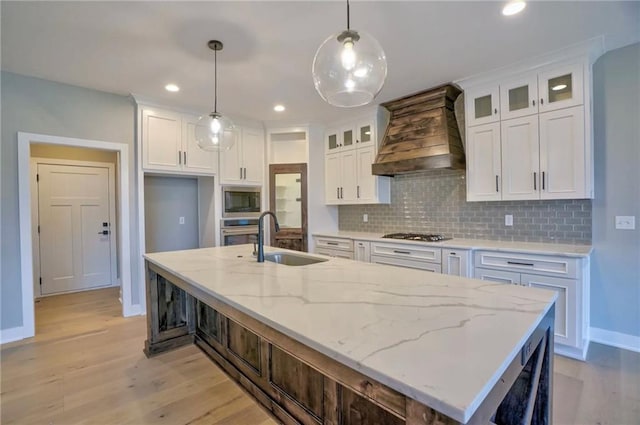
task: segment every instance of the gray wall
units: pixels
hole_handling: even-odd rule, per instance
[[[129,144],[129,169],[131,194],[130,198],[131,252],[137,253],[137,230],[135,212],[134,121],[135,115],[133,102],[130,98],[5,72],[0,73],[1,83],[1,122],[2,126],[1,165],[2,203],[1,207],[2,245],[0,297],[1,303],[0,328],[5,329],[22,326],[20,257],[19,250],[18,168],[17,157],[17,131],[89,139]],[[138,259],[135,255],[131,260],[132,275],[132,303],[139,303],[139,283],[136,276]]]
[[[387,205],[340,206],[339,224],[340,230],[348,230],[387,233],[400,231],[405,232],[437,233],[456,238],[558,243],[591,244],[591,200],[519,201],[487,202],[466,202],[466,184],[464,171],[432,170],[425,173],[396,176],[391,181],[391,203]],[[513,215],[513,226],[505,226],[505,214]],[[369,215],[368,223],[363,222],[362,217],[365,213]]]
[[[592,258],[591,291],[591,326],[632,335],[640,336],[640,42],[608,53],[595,62],[594,70],[595,184],[596,196],[593,203],[593,236],[594,254]],[[615,215],[636,215],[636,230],[616,230],[614,225]]]
[[[184,178],[149,176],[145,176],[144,181],[145,215],[145,244],[147,253],[199,248],[198,216],[198,183],[196,178]],[[185,224],[179,224],[179,217],[184,217]]]

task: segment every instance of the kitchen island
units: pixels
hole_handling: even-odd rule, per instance
[[[291,266],[269,262],[257,263],[250,245],[146,254],[148,338],[144,350],[149,356],[194,342],[283,423],[324,424],[399,424],[516,423],[550,423],[555,292],[486,282],[332,258],[315,264]],[[285,251],[266,247],[266,252]]]

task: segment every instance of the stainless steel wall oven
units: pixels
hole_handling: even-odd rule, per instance
[[[236,219],[221,219],[221,245],[223,246],[245,244],[253,243],[257,241],[258,225],[258,218],[238,218]]]

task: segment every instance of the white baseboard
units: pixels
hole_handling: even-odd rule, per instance
[[[554,344],[554,353],[560,355],[582,361],[585,361],[587,354],[589,346],[589,342],[585,341],[583,348],[584,349],[580,349],[559,344]]]
[[[3,344],[20,340],[25,338],[24,335],[24,328],[22,326],[0,330],[0,344]]]
[[[636,336],[598,328],[590,327],[590,338],[592,342],[599,343],[636,352],[640,352],[640,336]]]
[[[133,304],[135,305],[131,305],[128,309],[125,309],[124,313],[124,317],[129,317],[141,315],[143,314],[140,304]]]

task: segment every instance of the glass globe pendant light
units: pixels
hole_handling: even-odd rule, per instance
[[[385,53],[379,43],[370,35],[363,31],[358,31],[350,29],[350,18],[349,1],[347,0],[347,29],[326,39],[316,52],[313,63],[312,71],[315,88],[323,99],[330,104],[339,107],[355,107],[370,104],[380,91],[385,81],[387,73],[387,66]]]
[[[224,151],[228,150],[233,146],[234,140],[233,134],[229,134],[234,130],[234,123],[227,117],[217,112],[217,52],[223,49],[223,43],[217,40],[212,40],[208,42],[208,47],[214,51],[214,110],[210,114],[200,117],[195,129],[195,136],[198,146],[205,151]]]

